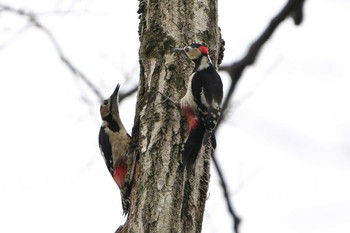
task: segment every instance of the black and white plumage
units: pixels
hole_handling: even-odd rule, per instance
[[[189,79],[186,94],[180,101],[180,107],[186,116],[188,124],[188,136],[184,145],[183,158],[186,163],[192,165],[195,161],[198,154],[202,146],[207,144],[210,138],[214,149],[216,147],[216,143],[214,133],[217,124],[221,114],[221,104],[223,96],[223,87],[221,79],[210,59],[207,47],[201,44],[195,43],[183,48],[176,48],[175,51],[180,52],[193,61],[195,65],[193,72]]]
[[[121,121],[119,113],[119,91],[120,85],[118,84],[109,99],[104,100],[100,107],[100,112],[102,120],[102,123],[100,128],[98,140],[101,153],[105,161],[107,167],[114,180],[118,186],[121,191],[123,213],[126,214],[128,213],[130,202],[127,195],[125,197],[123,190],[125,178],[128,168],[127,159],[127,155],[131,142],[131,138]]]
[[[127,159],[126,154],[130,144],[131,140],[130,136],[126,131],[124,126],[121,121],[119,113],[119,91],[120,85],[118,84],[109,99],[104,100],[100,107],[100,111],[102,122],[99,133],[99,145],[101,153],[105,161],[107,167],[112,176],[120,189],[122,189],[124,184],[124,178],[127,171]]]

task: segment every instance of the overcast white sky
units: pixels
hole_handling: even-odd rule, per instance
[[[350,37],[348,30],[350,2],[346,0],[319,1],[306,1],[305,19],[301,27],[295,27],[290,19],[285,21],[263,49],[255,66],[246,70],[235,95],[235,104],[226,123],[218,133],[218,145],[217,154],[227,179],[235,209],[242,218],[241,233],[267,232],[272,233],[350,233],[350,98],[349,45]],[[3,11],[0,15],[0,104],[1,108],[0,133],[2,143],[0,147],[0,232],[12,233],[25,232],[50,233],[61,232],[113,232],[124,220],[121,214],[119,191],[106,170],[98,149],[97,138],[100,122],[98,101],[79,79],[72,75],[60,61],[53,46],[44,33],[34,28],[24,28],[26,19]],[[0,0],[1,3],[41,13],[38,18],[53,33],[67,57],[89,77],[107,98],[113,90],[118,81],[124,91],[138,82],[138,29],[137,1],[57,0]],[[257,1],[251,0],[239,1],[219,0],[219,22],[226,44],[224,63],[229,63],[241,57],[246,51],[247,47],[265,27],[286,1],[278,0]],[[232,226],[223,201],[216,174],[213,169],[203,228],[203,233],[231,232]],[[130,133],[133,122],[134,97],[122,103],[122,117]],[[223,74],[224,82],[228,78]]]

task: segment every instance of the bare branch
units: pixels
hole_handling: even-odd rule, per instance
[[[231,78],[231,85],[229,89],[228,93],[224,101],[222,109],[224,113],[225,112],[231,100],[232,95],[237,83],[240,78],[246,67],[252,65],[255,61],[262,47],[271,36],[275,30],[288,16],[292,16],[294,20],[296,25],[300,25],[302,18],[302,8],[305,0],[289,0],[279,13],[273,18],[268,26],[265,30],[250,47],[247,54],[240,60],[228,66],[224,66],[220,67],[220,70],[228,72]]]
[[[220,182],[221,187],[222,187],[228,210],[233,220],[233,232],[238,233],[239,231],[239,227],[241,220],[234,211],[232,203],[230,199],[230,195],[227,187],[227,183],[222,172],[222,170],[218,163],[217,159],[216,158],[215,153],[213,153],[212,160],[215,167],[219,176]]]
[[[231,100],[237,83],[241,77],[246,67],[252,65],[255,61],[262,47],[269,39],[274,32],[277,27],[289,16],[293,17],[293,19],[296,25],[300,25],[302,21],[303,17],[303,5],[306,0],[289,0],[279,13],[273,18],[268,26],[262,34],[258,37],[254,43],[252,43],[246,55],[240,60],[235,62],[230,65],[226,66],[221,66],[219,70],[228,72],[231,78],[231,84],[227,95],[224,100],[222,108],[222,117],[218,123],[217,128],[221,125],[222,120],[225,116],[224,113],[226,112]],[[233,221],[234,225],[234,233],[239,233],[238,228],[241,220],[235,213],[230,200],[226,182],[223,175],[222,170],[213,154],[212,158],[220,179],[228,209]]]
[[[138,88],[138,86],[136,86],[134,87],[128,91],[126,92],[120,93],[119,98],[119,102],[121,102],[126,98],[137,92]]]
[[[44,32],[48,37],[54,46],[62,62],[66,65],[68,69],[83,81],[91,90],[97,97],[101,102],[103,99],[103,97],[99,90],[97,88],[90,80],[86,75],[75,66],[72,63],[63,52],[59,44],[49,29],[40,23],[35,14],[25,11],[21,9],[16,9],[6,5],[0,4],[0,12],[3,11],[8,11],[16,14],[22,16],[27,17],[28,21],[29,22],[34,26]]]

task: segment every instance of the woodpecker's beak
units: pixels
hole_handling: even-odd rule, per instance
[[[185,53],[185,49],[183,48],[174,48],[173,51],[177,53],[184,59],[188,58],[187,54]]]
[[[113,107],[118,106],[119,98],[119,92],[120,84],[118,84],[115,89],[113,93],[110,97],[110,110],[112,113],[112,108],[115,108]],[[118,110],[118,107],[117,108]]]
[[[117,85],[112,95],[113,96],[117,96],[119,92],[120,84],[117,84]]]
[[[183,53],[184,52],[184,48],[174,48],[173,51],[179,53]]]

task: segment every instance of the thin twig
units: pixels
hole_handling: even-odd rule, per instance
[[[0,45],[0,50],[4,49],[7,46],[11,43],[14,42],[16,38],[22,34],[29,28],[28,25],[24,25],[26,26],[21,27],[18,31],[13,34],[12,37],[1,44]],[[1,14],[1,9],[0,12]]]
[[[119,102],[121,102],[126,98],[137,92],[138,88],[138,86],[136,86],[134,87],[128,91],[126,92],[120,93],[119,98]]]
[[[97,97],[100,101],[104,100],[102,95],[98,89],[90,80],[86,75],[75,66],[72,63],[63,52],[59,44],[49,29],[41,24],[37,18],[35,14],[25,11],[21,9],[16,9],[6,5],[0,4],[0,9],[3,11],[8,11],[12,12],[21,16],[25,16],[31,24],[45,33],[48,37],[54,46],[62,62],[66,65],[68,69],[83,81],[91,90]]]

